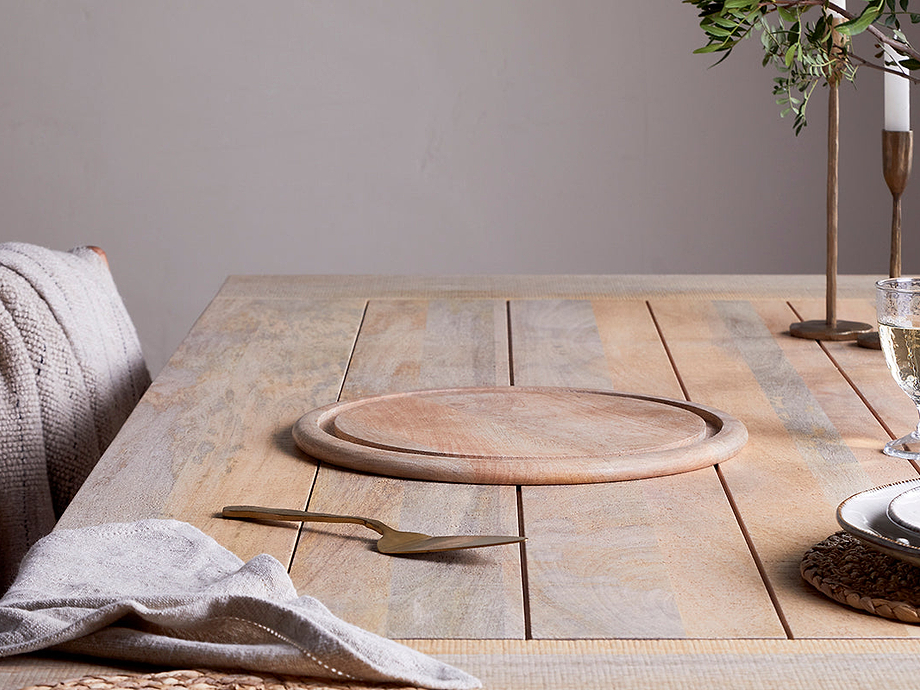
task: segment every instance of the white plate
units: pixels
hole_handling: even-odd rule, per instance
[[[892,500],[907,491],[920,487],[920,479],[913,479],[871,489],[854,495],[842,502],[837,510],[837,520],[841,527],[850,534],[882,552],[915,565],[920,565],[920,532],[904,528],[893,521],[888,514],[888,507]]]
[[[903,492],[891,500],[887,509],[887,515],[893,522],[903,528],[911,531],[915,533],[920,533],[920,489],[914,488]]]

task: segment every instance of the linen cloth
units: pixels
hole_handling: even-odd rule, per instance
[[[343,680],[392,681],[445,690],[479,687],[479,681],[465,672],[336,618],[317,599],[298,595],[283,565],[265,553],[245,563],[192,525],[172,520],[145,520],[55,531],[38,542],[26,556],[16,581],[0,601],[0,657],[51,647],[64,651],[185,668],[226,668]]]
[[[135,330],[103,257],[88,247],[62,252],[24,243],[0,243],[0,593],[12,582],[20,559],[37,539],[49,532],[151,381]]]

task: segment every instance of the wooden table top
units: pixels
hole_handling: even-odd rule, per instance
[[[920,628],[855,611],[824,597],[801,579],[798,565],[808,548],[838,530],[834,512],[841,501],[858,491],[918,476],[912,464],[882,455],[882,444],[916,426],[915,407],[893,382],[880,352],[846,342],[817,342],[788,336],[790,322],[824,317],[824,282],[821,276],[641,276],[403,277],[241,276],[228,279],[132,415],[60,522],[61,527],[156,517],[178,518],[199,527],[245,560],[265,551],[287,564],[299,593],[312,595],[349,622],[435,655],[480,677],[487,688],[713,688],[915,687],[920,673]],[[739,455],[714,467],[660,478],[610,483],[516,487],[411,481],[349,471],[312,460],[294,446],[290,428],[301,415],[319,406],[369,395],[431,388],[508,385],[604,389],[687,400],[721,409],[745,423],[750,439]],[[218,519],[221,506],[244,503],[372,516],[398,527],[430,533],[526,534],[526,544],[406,558],[385,557],[372,549],[376,534],[354,525],[268,525]],[[0,661],[0,690],[122,667],[36,654]],[[839,277],[838,317],[874,323],[873,276]]]

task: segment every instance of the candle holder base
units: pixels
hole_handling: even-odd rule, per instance
[[[881,350],[881,346],[879,333],[876,330],[868,333],[860,333],[857,337],[857,344],[861,347],[869,349]]]
[[[814,320],[794,323],[790,325],[790,334],[796,337],[808,339],[837,341],[856,340],[860,333],[866,333],[871,332],[873,328],[870,324],[859,322],[839,320],[833,325],[824,320]]]

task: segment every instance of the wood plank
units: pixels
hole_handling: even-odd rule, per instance
[[[514,688],[518,690],[555,690],[559,688],[578,688],[582,690],[608,690],[612,688],[705,690],[727,687],[740,690],[779,688],[786,690],[830,690],[838,688],[884,688],[888,690],[914,690],[920,670],[920,649],[916,640],[896,639],[866,640],[601,640],[529,641],[511,640],[404,640],[405,644],[479,676],[486,688]],[[48,654],[0,659],[0,690],[16,690],[39,683],[47,684],[94,675],[110,675],[151,672],[158,670]]]
[[[888,371],[882,351],[860,347],[852,342],[828,342],[823,345],[830,356],[844,371],[867,403],[875,412],[891,438],[900,438],[916,427],[918,419],[917,409],[909,397],[902,392]],[[867,298],[862,300],[839,300],[839,308],[850,319],[874,324],[877,320],[874,299]],[[816,300],[793,300],[792,307],[805,318],[819,318],[824,304]],[[899,462],[892,458],[891,462]]]
[[[638,690],[731,688],[735,690],[762,690],[767,687],[788,690],[833,690],[839,688],[876,688],[913,690],[920,672],[920,647],[915,640],[753,640],[621,640],[511,641],[429,641],[409,642],[416,648],[466,670],[480,678],[486,688],[514,688],[518,690],[549,690],[559,688],[578,688],[582,690],[608,690],[615,687]]]
[[[291,572],[296,585],[308,588],[338,616],[387,637],[524,637],[520,547],[510,546],[400,558],[379,555],[366,539],[373,534],[359,528],[336,528],[335,535],[349,534],[347,541],[330,535],[332,528],[308,529],[301,538]],[[459,302],[414,300],[410,301],[370,301],[343,391],[343,400],[372,394],[430,388],[508,384],[508,376],[505,303],[492,301]],[[323,464],[309,505],[314,511],[367,514],[401,529],[435,534],[518,534],[517,501],[514,487],[467,485],[403,480],[349,472]]]
[[[783,636],[783,632],[714,469],[634,482],[573,486],[521,487],[528,542],[526,546],[533,638]],[[682,398],[681,390],[644,301],[518,301],[511,303],[514,380],[516,384],[613,388],[628,392]],[[731,577],[733,601],[724,598],[725,577]]]
[[[877,447],[884,437],[884,432],[816,342],[788,337],[791,309],[781,300],[690,302],[686,300],[655,300],[651,305],[692,399],[737,415],[748,427],[751,439],[743,453],[720,467],[793,636],[797,637],[916,636],[917,628],[869,616],[860,615],[821,596],[802,582],[797,566],[809,547],[837,530],[835,510],[840,501],[859,490],[907,477],[893,463],[880,462]]]
[[[150,518],[177,518],[200,528],[246,560],[259,553],[269,553],[286,564],[293,550],[296,530],[216,518],[223,505],[247,503],[300,508],[310,492],[316,465],[294,449],[291,425],[304,412],[337,396],[364,308],[364,301],[307,302],[275,300],[218,299],[209,307],[142,400],[58,524],[60,528]]]
[[[413,390],[486,385],[504,385],[508,383],[508,348],[505,304],[501,301],[427,300],[375,300],[369,306],[342,397],[346,400],[380,394]]]
[[[244,275],[230,276],[221,289],[222,296],[273,299],[330,299],[375,297],[379,299],[597,299],[638,300],[677,296],[699,299],[791,298],[796,297],[824,298],[826,281],[825,275],[617,275],[476,275],[472,276],[416,275]],[[837,283],[838,298],[862,297],[880,276],[839,275]]]

